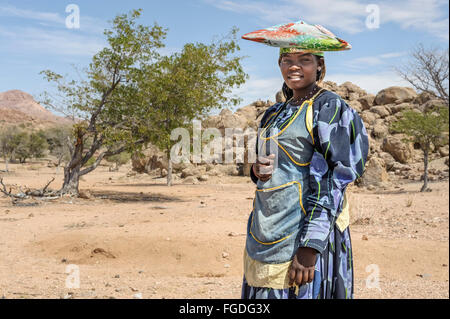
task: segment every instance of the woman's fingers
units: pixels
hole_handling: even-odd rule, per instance
[[[273,166],[271,165],[263,165],[259,166],[259,174],[262,175],[271,175],[273,171]]]
[[[308,283],[311,283],[313,281],[314,277],[314,268],[310,268],[308,272],[309,274],[308,279],[309,279]]]
[[[301,270],[297,270],[296,272],[295,283],[300,286],[301,284],[302,286],[303,276],[303,271]]]
[[[256,165],[256,172],[258,173],[260,181],[266,181],[270,179],[272,175],[275,156],[276,155],[272,154],[266,157],[258,157]]]
[[[274,160],[276,155],[272,154],[268,156],[258,156],[257,161],[257,163],[264,165],[273,165]]]
[[[296,275],[296,271],[294,269],[290,269],[288,274],[289,278],[289,284],[291,287],[294,283]]]
[[[313,281],[314,277],[314,268],[306,269],[289,270],[289,284],[291,285],[295,284],[299,286],[304,285]]]

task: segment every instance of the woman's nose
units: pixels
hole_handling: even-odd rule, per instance
[[[289,70],[297,70],[302,68],[300,64],[294,64],[290,66]]]

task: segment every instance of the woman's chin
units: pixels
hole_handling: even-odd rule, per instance
[[[293,80],[295,81],[290,80],[287,84],[289,88],[291,88],[293,90],[297,90],[302,89],[308,86],[310,84],[308,84],[303,80]]]

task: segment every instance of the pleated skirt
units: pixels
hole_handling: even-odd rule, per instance
[[[353,269],[353,262],[351,240],[349,226],[342,232],[335,226],[330,234],[327,246],[322,254],[317,254],[315,269],[314,280],[310,283],[300,286],[297,292],[294,287],[285,289],[276,289],[261,287],[253,287],[248,285],[244,275],[241,298],[244,299],[353,299],[354,289],[353,284],[354,280]]]

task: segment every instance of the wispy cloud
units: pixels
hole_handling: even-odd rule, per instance
[[[40,11],[22,9],[12,6],[8,5],[0,6],[0,16],[4,16],[21,18],[41,21],[62,24],[64,25],[65,19],[57,13],[45,12],[38,12]]]
[[[257,100],[269,100],[274,101],[276,93],[281,90],[283,82],[281,75],[279,77],[261,78],[254,75],[250,75],[250,79],[243,85],[239,88],[234,90],[233,94],[237,95],[243,99],[241,106],[248,105]]]
[[[36,21],[40,26],[64,29],[66,28],[66,16],[53,12],[44,12],[33,10],[23,9],[9,5],[0,5],[0,17],[8,17],[27,20],[30,21]],[[81,13],[80,16],[80,27],[77,31],[93,34],[102,34],[104,30],[107,26],[107,22],[101,20]]]
[[[403,51],[399,52],[393,52],[387,53],[371,56],[367,56],[356,58],[343,63],[344,65],[349,68],[357,70],[361,70],[369,67],[380,66],[386,66],[391,64],[394,59],[406,56],[409,52]]]
[[[0,23],[0,40],[3,40],[8,45],[0,47],[0,51],[15,52],[29,52],[44,53],[52,55],[73,56],[91,56],[97,52],[106,44],[102,37],[103,31],[106,27],[107,23],[98,19],[85,15],[81,14],[80,19],[80,29],[66,29],[66,17],[61,14],[52,12],[45,12],[20,8],[10,5],[0,5],[0,17],[8,17],[17,20],[18,23],[13,27]]]
[[[16,28],[13,30],[7,30],[0,27],[0,36],[6,39],[7,46],[2,46],[0,50],[11,52],[26,52],[45,53],[51,55],[89,56],[93,55],[97,52],[105,45],[104,40],[96,37],[73,33],[69,34],[69,31],[53,30],[45,30],[41,28],[30,27],[26,28]]]
[[[256,16],[261,19],[262,26],[267,23],[277,24],[304,18],[307,22],[322,21],[327,27],[354,34],[369,30],[365,26],[366,19],[369,14],[366,10],[368,3],[358,0],[318,0],[314,1],[292,0],[282,0],[275,3],[249,0],[234,1],[228,0],[203,0],[207,3],[220,9],[238,13]],[[442,0],[411,0],[389,1],[385,0],[376,2],[380,10],[380,23],[394,23],[405,29],[420,30],[428,32],[429,34],[442,40],[448,39],[448,1]]]

